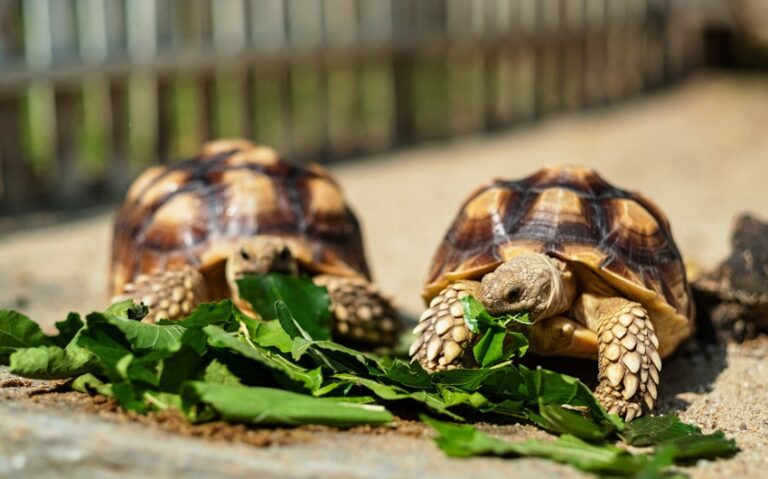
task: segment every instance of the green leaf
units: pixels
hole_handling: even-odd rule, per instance
[[[640,447],[653,445],[662,442],[682,437],[689,437],[695,435],[701,435],[701,430],[696,426],[684,423],[675,415],[669,415],[665,416],[646,416],[638,418],[631,422],[626,424],[625,428],[620,435],[623,440],[628,444]]]
[[[377,425],[391,422],[393,417],[384,407],[313,397],[282,390],[269,388],[214,384],[199,382],[187,382],[181,390],[185,409],[191,409],[203,403],[213,408],[223,420],[256,424],[285,425],[320,424],[344,427],[366,424]]]
[[[283,353],[290,353],[294,345],[292,339],[285,331],[282,327],[279,321],[275,320],[269,321],[259,321],[251,337],[254,344],[263,347],[274,347]]]
[[[421,415],[421,419],[435,429],[439,433],[434,442],[448,455],[455,457],[466,457],[478,455],[517,456],[534,456],[569,464],[584,471],[628,475],[643,469],[648,461],[647,457],[633,455],[619,448],[609,445],[592,445],[574,436],[564,435],[554,441],[529,440],[524,442],[514,443],[494,438],[470,426],[450,424]]]
[[[279,301],[288,305],[297,326],[309,335],[311,339],[320,340],[326,340],[331,338],[330,327],[330,300],[326,289],[315,285],[309,277],[296,277],[275,273],[265,275],[249,275],[237,281],[240,295],[250,303],[258,314],[265,320],[278,319],[278,313],[275,305]],[[286,332],[294,338],[298,335],[298,330],[282,322],[281,323]]]
[[[208,364],[209,365],[205,368],[203,380],[208,383],[228,385],[242,385],[240,379],[229,370],[226,365],[215,359]]]
[[[539,407],[539,415],[544,419],[547,429],[561,434],[567,433],[580,438],[592,441],[603,439],[613,430],[606,425],[603,425],[574,411],[566,409],[558,405],[541,403]]]
[[[17,349],[26,348],[32,348],[40,346],[49,346],[53,345],[50,339],[43,333],[38,324],[33,321],[26,316],[16,311],[2,309],[0,312],[0,362],[5,363],[9,355]]]
[[[55,323],[56,327],[59,332],[57,335],[50,338],[54,344],[63,348],[67,346],[77,334],[85,325],[78,313],[69,313],[66,319]]]
[[[203,303],[199,305],[185,318],[175,323],[185,328],[202,328],[209,325],[218,325],[223,326],[227,324],[234,324],[236,323],[233,317],[233,311],[238,311],[229,299],[218,302],[213,302]]]
[[[106,315],[134,321],[139,321],[145,317],[148,313],[148,308],[142,303],[137,304],[130,300],[126,300],[113,304],[103,313]]]
[[[17,349],[10,357],[9,366],[10,372],[24,377],[38,379],[63,379],[83,374],[87,372],[95,372],[99,371],[99,365],[93,354],[83,348],[77,347],[62,348],[58,346],[41,346],[34,348]]]
[[[350,374],[343,373],[332,376],[335,378],[367,389],[383,400],[388,401],[413,400],[421,403],[434,411],[452,418],[456,420],[463,420],[463,418],[457,414],[448,410],[449,405],[440,395],[423,391],[412,391],[396,386],[384,384],[372,379],[357,376]]]
[[[113,397],[114,393],[110,384],[102,381],[97,377],[89,372],[78,377],[72,382],[71,387],[73,390],[87,394],[98,394]]]
[[[473,345],[473,354],[476,361],[481,367],[488,367],[508,360],[514,357],[523,357],[528,349],[528,341],[524,334],[511,329],[522,327],[526,328],[531,324],[527,314],[505,315],[501,317],[492,316],[478,300],[471,296],[464,296],[461,300],[464,311],[465,322],[470,330],[481,338]]]
[[[143,323],[137,321],[124,319],[119,316],[106,313],[91,313],[86,318],[89,329],[93,329],[98,323],[108,323],[121,331],[124,338],[135,351],[165,350],[170,351],[178,350],[181,345],[181,337],[187,329],[177,324],[169,324],[163,325]]]
[[[283,374],[290,379],[300,384],[309,391],[313,391],[321,387],[323,381],[322,372],[318,369],[310,370],[266,349],[260,348],[249,342],[248,338],[243,337],[242,332],[228,333],[219,326],[212,325],[202,328],[208,338],[208,342],[212,348],[222,348],[233,352],[243,357],[257,362],[270,369]]]

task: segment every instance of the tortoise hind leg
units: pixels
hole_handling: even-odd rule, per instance
[[[619,297],[600,297],[586,294],[576,303],[575,314],[582,315],[586,321],[594,327],[598,334],[598,356],[599,384],[595,391],[596,397],[609,412],[619,414],[629,421],[642,414],[643,410],[652,411],[657,395],[657,390],[661,368],[661,360],[657,350],[659,343],[652,323],[647,311],[638,303]]]
[[[428,371],[437,371],[462,367],[473,366],[475,361],[470,348],[475,335],[467,328],[464,318],[464,311],[460,299],[467,295],[481,297],[481,286],[479,282],[473,281],[459,281],[448,286],[432,299],[429,306],[420,317],[419,322],[413,332],[419,335],[411,346],[409,351],[412,361],[417,361]]]
[[[185,317],[199,304],[207,299],[207,290],[204,278],[200,272],[190,266],[185,266],[148,274],[142,274],[136,277],[133,282],[125,285],[122,293],[112,298],[112,302],[130,299],[134,301],[143,303],[149,311],[142,321],[148,323],[154,323],[162,319],[176,320]]]
[[[390,346],[396,343],[401,327],[401,321],[391,300],[379,291],[377,287],[365,279],[357,277],[346,277],[324,274],[313,277],[314,283],[327,289],[329,294],[333,319],[333,336],[346,342],[359,344],[367,346]]]

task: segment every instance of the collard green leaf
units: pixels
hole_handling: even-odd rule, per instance
[[[58,333],[57,335],[50,337],[51,341],[56,345],[63,348],[67,346],[74,338],[77,334],[85,325],[78,313],[69,313],[66,319],[55,323]]]
[[[333,376],[335,378],[351,384],[365,388],[380,398],[385,401],[390,401],[411,400],[422,403],[431,410],[447,416],[455,420],[463,420],[463,417],[453,412],[448,410],[449,405],[446,402],[439,394],[431,393],[423,390],[411,391],[397,386],[385,384],[372,379],[356,376],[352,374],[341,373]]]
[[[125,300],[120,302],[112,304],[103,314],[123,319],[135,321],[139,321],[147,315],[149,309],[142,303],[135,303],[131,300]]]
[[[210,325],[218,325],[223,327],[229,323],[236,327],[237,323],[233,317],[234,306],[231,300],[223,300],[219,302],[209,302],[200,304],[185,318],[175,323],[185,328],[200,328]]]
[[[528,341],[524,334],[518,331],[514,331],[513,328],[524,329],[531,324],[527,314],[505,315],[501,317],[497,317],[490,315],[481,303],[471,296],[465,296],[461,301],[464,311],[465,322],[470,330],[481,338],[473,345],[473,354],[477,363],[482,367],[486,367],[501,363],[515,357],[523,357],[528,349]]]
[[[10,372],[24,377],[38,379],[63,379],[83,374],[89,372],[99,372],[99,364],[94,356],[87,350],[79,347],[39,346],[40,347],[19,349],[10,355],[9,368]]]
[[[643,469],[649,459],[642,456],[635,456],[617,447],[609,445],[592,445],[574,436],[564,435],[553,441],[530,440],[522,442],[514,443],[495,438],[468,425],[455,425],[424,416],[420,417],[438,432],[435,442],[448,455],[454,457],[466,457],[480,455],[515,456],[534,456],[569,464],[584,471],[606,473],[621,475],[630,475]]]
[[[330,327],[330,300],[326,289],[315,285],[309,277],[296,277],[275,273],[265,275],[249,275],[237,281],[240,295],[250,303],[254,309],[265,320],[278,319],[278,312],[275,304],[280,301],[289,306],[290,311],[301,329],[308,333],[311,339],[320,340],[327,340],[331,338]],[[298,336],[297,330],[290,325],[280,322],[286,332],[293,337]]]
[[[340,427],[348,427],[364,424],[385,424],[391,422],[394,417],[384,408],[379,406],[312,397],[278,389],[232,385],[213,384],[201,382],[189,382],[181,389],[185,408],[190,409],[202,404],[206,404],[214,409],[223,420],[256,424],[287,425],[310,424],[322,424]]]
[[[113,397],[114,395],[111,384],[104,382],[94,375],[90,373],[87,373],[77,377],[72,383],[71,386],[73,390],[87,394],[98,394]]]
[[[257,347],[247,339],[243,337],[241,332],[229,333],[215,324],[202,328],[208,338],[209,345],[214,348],[223,348],[233,352],[247,359],[255,361],[266,367],[284,375],[288,378],[300,384],[310,392],[322,387],[323,379],[320,369],[309,369],[289,360],[283,356],[262,348]]]
[[[258,322],[256,327],[251,336],[253,343],[262,347],[274,347],[283,353],[290,353],[293,347],[293,342],[291,338],[283,329],[279,321],[275,320],[263,321]]]
[[[132,320],[127,320],[111,314],[92,313],[87,316],[88,329],[92,329],[100,323],[107,323],[121,331],[123,338],[127,341],[131,348],[137,351],[151,351],[162,350],[171,351],[178,350],[181,345],[181,338],[185,331],[183,326],[176,324],[161,325],[144,323]]]
[[[628,444],[640,447],[653,445],[662,442],[682,437],[688,437],[696,435],[701,435],[701,430],[696,426],[684,423],[675,415],[668,415],[666,416],[646,416],[638,418],[627,424],[624,430],[620,435],[623,440]]]
[[[0,362],[6,363],[8,356],[17,349],[26,348],[32,348],[40,346],[50,346],[54,343],[43,333],[38,324],[33,321],[26,316],[16,311],[4,309],[0,311]]]

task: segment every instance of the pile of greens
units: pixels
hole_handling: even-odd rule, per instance
[[[528,325],[526,316],[492,317],[471,297],[463,301],[468,327],[483,337],[473,349],[479,369],[460,369],[428,374],[418,365],[399,358],[361,352],[331,341],[327,290],[316,286],[308,279],[272,274],[246,277],[239,282],[241,295],[249,300],[265,321],[257,321],[241,313],[229,300],[203,304],[183,320],[150,324],[140,322],[147,309],[127,301],[82,318],[73,313],[57,324],[58,335],[46,336],[35,322],[14,311],[0,310],[0,360],[13,374],[36,379],[71,379],[72,389],[114,397],[124,409],[140,412],[176,408],[193,422],[221,419],[228,421],[272,425],[324,424],[340,427],[387,424],[394,420],[388,408],[407,413],[420,412],[423,420],[437,431],[436,443],[450,456],[492,455],[541,457],[569,464],[586,471],[623,476],[662,477],[670,464],[734,454],[737,446],[720,432],[708,435],[672,416],[640,419],[626,425],[616,416],[607,414],[584,384],[572,377],[540,368],[532,369],[512,362],[525,354],[528,344],[523,334],[511,331]],[[533,423],[560,436],[557,440],[512,443],[497,439],[463,423],[472,420]],[[654,446],[649,452],[635,454],[615,445],[617,439],[630,446]],[[433,416],[453,421],[444,423]]]

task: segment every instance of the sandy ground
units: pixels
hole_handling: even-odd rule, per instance
[[[395,294],[406,313],[418,315],[420,286],[432,254],[464,196],[477,185],[494,177],[525,176],[545,164],[578,163],[595,167],[608,180],[651,197],[668,213],[676,239],[687,258],[703,265],[713,265],[727,253],[730,224],[736,212],[747,210],[768,216],[768,134],[768,78],[709,75],[667,92],[586,115],[563,117],[506,133],[465,139],[393,153],[331,168],[363,221],[372,268],[382,288]],[[662,412],[676,412],[707,430],[719,428],[736,437],[743,451],[731,461],[701,462],[690,471],[696,477],[763,477],[768,463],[763,451],[768,441],[768,341],[759,340],[747,345],[722,347],[703,352],[682,354],[665,365],[659,407]],[[48,327],[70,310],[87,311],[105,306],[105,278],[112,217],[108,212],[98,212],[84,219],[38,228],[13,230],[10,221],[0,222],[6,233],[0,240],[0,307],[18,308]],[[491,458],[460,462],[444,460],[426,439],[402,434],[346,439],[345,433],[309,431],[316,439],[298,444],[269,446],[277,458],[286,448],[312,452],[316,458],[328,453],[328,443],[350,454],[341,459],[351,467],[333,469],[344,477],[388,477],[363,471],[366,462],[380,466],[382,460],[398,458],[390,477],[415,476],[424,462],[442,477],[465,477],[480,470],[519,473],[524,470],[554,477],[573,474],[570,470],[528,459],[514,466]],[[11,403],[0,406],[0,416],[16,415],[15,408],[29,409],[30,421],[40,420],[40,406]],[[357,458],[355,444],[365,444],[366,453]],[[168,434],[156,430],[145,434],[152,437]],[[130,433],[141,439],[142,429]]]

